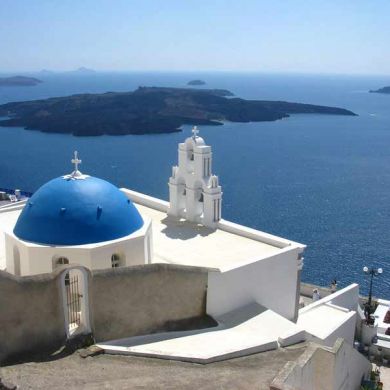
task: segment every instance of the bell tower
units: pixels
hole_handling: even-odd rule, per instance
[[[178,166],[172,167],[172,175],[169,180],[169,195],[170,205],[168,211],[168,215],[178,218],[183,218],[189,221],[202,224],[207,227],[216,228],[218,222],[221,218],[221,209],[222,193],[217,176],[212,175],[212,154],[211,147],[205,144],[204,140],[198,136],[199,131],[196,126],[192,130],[192,137],[187,138],[184,143],[179,143],[178,154]]]

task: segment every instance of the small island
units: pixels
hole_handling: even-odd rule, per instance
[[[47,69],[43,69],[38,72],[42,75],[52,75],[56,72]]]
[[[373,93],[390,94],[390,86],[385,86],[385,87],[375,90],[371,90],[368,92]]]
[[[198,86],[205,85],[206,83],[206,82],[202,80],[196,79],[197,80],[192,80],[187,83],[187,85],[192,86]]]
[[[93,136],[107,134],[113,135],[136,134],[167,133],[180,131],[181,125],[222,125],[224,121],[239,122],[250,122],[273,121],[287,117],[291,114],[323,114],[356,116],[352,111],[341,108],[277,101],[247,100],[235,97],[229,90],[217,89],[166,88],[158,87],[141,87],[133,92],[109,92],[101,94],[84,94],[40,100],[20,102],[14,102],[0,105],[0,115],[7,118],[0,121],[0,126],[18,127],[52,133],[70,133],[77,136]]]
[[[39,84],[43,82],[42,81],[38,79],[32,77],[18,76],[14,76],[12,77],[0,78],[0,86],[34,86]]]
[[[87,68],[82,66],[83,67],[80,67],[75,70],[69,71],[69,73],[82,74],[92,74],[96,73],[96,71],[92,69]]]

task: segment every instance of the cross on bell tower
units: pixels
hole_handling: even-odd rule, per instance
[[[194,139],[197,138],[199,131],[197,127],[198,126],[194,126],[192,130],[192,132],[193,136],[192,136]]]

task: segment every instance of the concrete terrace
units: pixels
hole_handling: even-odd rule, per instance
[[[219,229],[213,230],[203,226],[184,221],[176,221],[168,217],[165,212],[133,202],[142,215],[152,220],[154,249],[153,262],[158,262],[212,268],[223,271],[232,267],[271,256],[280,252],[280,246],[275,245],[246,237]],[[5,252],[4,231],[12,231],[24,205],[14,205],[14,207],[0,212],[0,269],[5,269]],[[218,257],[214,255],[218,252]]]
[[[236,359],[204,365],[158,359],[127,356],[102,355],[82,359],[77,352],[71,355],[58,359],[54,357],[48,360],[45,356],[42,361],[39,356],[33,358],[28,362],[0,368],[0,376],[6,382],[16,385],[22,390],[38,389],[47,390],[56,389],[60,390],[83,389],[93,390],[98,389],[168,389],[172,390],[193,389],[213,390],[218,389],[238,389],[243,390],[268,389],[273,379],[287,362],[296,360],[307,349],[305,344],[292,347],[270,351]]]
[[[153,262],[175,263],[179,263],[183,265],[207,267],[222,270],[249,260],[258,260],[264,257],[268,257],[279,252],[280,248],[269,244],[218,229],[214,230],[185,221],[176,221],[167,217],[166,213],[137,203],[135,204],[141,214],[148,217],[152,220],[153,232],[154,251]]]
[[[330,333],[339,327],[348,319],[352,316],[354,316],[354,312],[351,312],[346,309],[331,305],[330,303],[315,307],[311,310],[300,312],[297,324],[311,334],[321,339],[326,339]]]
[[[281,344],[285,346],[296,344],[305,340],[305,332],[295,324],[272,311],[257,304],[253,304],[226,314],[216,319],[219,325],[215,327],[193,331],[172,332],[160,333],[143,336],[139,336],[99,343],[98,346],[104,349],[106,353],[135,355],[185,361],[196,363],[209,363],[279,348]]]

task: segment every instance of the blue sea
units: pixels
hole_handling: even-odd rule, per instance
[[[130,91],[140,86],[163,86],[184,87],[189,80],[196,78],[205,79],[209,88],[227,88],[242,98],[280,100],[343,107],[358,113],[357,117],[318,115],[296,115],[275,122],[253,123],[229,123],[216,127],[202,126],[199,132],[213,148],[213,171],[219,175],[223,190],[223,218],[306,244],[303,280],[327,286],[335,277],[341,287],[353,282],[361,283],[361,293],[368,293],[368,280],[361,270],[364,265],[384,268],[384,273],[374,280],[374,293],[390,299],[390,95],[368,94],[368,90],[390,85],[390,77],[215,73],[189,73],[99,73],[87,75],[65,74],[35,75],[45,82],[35,87],[0,87],[0,103],[69,95],[77,93],[94,93],[112,91]],[[31,192],[50,179],[71,172],[70,160],[74,150],[78,150],[83,161],[81,171],[106,179],[117,185],[131,188],[164,199],[168,198],[167,180],[171,172],[171,166],[177,162],[177,144],[190,134],[190,126],[184,126],[183,132],[163,135],[79,137],[68,135],[48,134],[16,128],[0,128],[0,187],[17,188]]]

